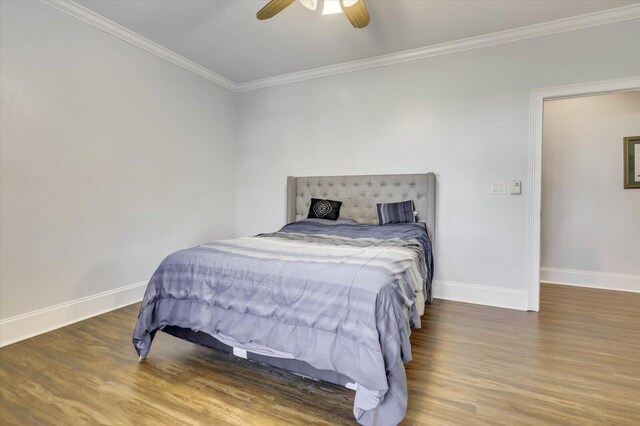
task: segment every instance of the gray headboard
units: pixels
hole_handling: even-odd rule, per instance
[[[425,222],[432,242],[435,235],[435,216],[436,178],[434,173],[420,174],[337,176],[295,177],[287,177],[287,223],[306,218],[311,198],[326,198],[343,202],[339,216],[351,218],[360,223],[371,224],[378,224],[376,204],[386,202],[395,202],[413,199],[417,210],[419,220]]]

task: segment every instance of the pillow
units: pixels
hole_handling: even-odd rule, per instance
[[[413,200],[409,200],[401,202],[377,204],[377,210],[380,225],[395,223],[413,223],[417,220],[414,211],[414,204]]]
[[[333,220],[334,221],[338,219],[341,206],[342,202],[338,201],[321,199],[312,198],[310,207],[308,215],[308,218],[313,218]]]
[[[346,224],[355,225],[359,224],[353,219],[349,218],[345,218],[340,217],[336,221],[324,219],[312,218],[301,219],[300,221],[304,221],[316,223],[321,223],[327,225],[335,225]]]

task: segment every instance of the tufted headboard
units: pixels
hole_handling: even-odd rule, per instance
[[[340,217],[347,217],[366,224],[378,224],[376,203],[396,202],[413,199],[417,210],[419,221],[425,222],[432,242],[434,238],[435,224],[435,213],[436,179],[434,173],[420,174],[337,176],[295,177],[287,177],[287,223],[293,222],[307,217],[311,198],[326,198],[343,202],[340,212]]]

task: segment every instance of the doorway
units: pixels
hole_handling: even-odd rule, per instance
[[[627,138],[640,137],[640,90],[552,100],[544,102],[542,172],[541,263],[540,278],[543,283],[626,291],[640,291],[640,236],[640,209],[640,191],[625,187],[624,150]]]
[[[592,83],[534,90],[531,96],[531,130],[529,142],[530,150],[530,163],[528,180],[530,188],[528,202],[528,239],[529,243],[528,258],[528,311],[539,311],[540,302],[541,235],[542,169],[544,102],[556,99],[563,99],[640,90],[640,77],[634,77],[625,79],[605,81]],[[619,162],[622,164],[622,157]]]

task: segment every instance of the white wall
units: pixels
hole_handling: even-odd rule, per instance
[[[529,190],[527,149],[530,91],[535,88],[640,75],[640,26],[636,20],[250,92],[238,95],[41,3],[30,1],[2,1],[0,33],[1,132],[0,137],[0,344],[136,300],[159,261],[171,251],[204,241],[273,230],[284,224],[285,176],[291,175],[437,172],[439,181],[436,263],[436,296],[517,308],[526,307],[526,196],[488,194],[490,182],[522,179],[525,193]]]
[[[284,223],[285,179],[287,175],[309,175],[437,172],[438,192],[436,239],[436,297],[442,297],[526,309],[527,235],[528,147],[530,116],[530,96],[532,89],[640,75],[640,21],[633,20],[356,72],[254,91],[240,95],[239,112],[243,123],[239,128],[237,180],[237,234],[246,235],[278,228]],[[514,179],[523,180],[523,195],[489,195],[490,183]]]
[[[234,234],[234,147],[237,95],[198,76],[37,1],[1,1],[1,116],[0,313],[2,320],[2,339],[5,343],[44,326],[50,327],[140,298],[147,281],[161,260],[171,251]],[[54,305],[82,299],[78,304],[49,309]],[[45,312],[7,320],[43,308]]]
[[[640,135],[640,91],[551,101],[545,103],[543,140],[541,280],[578,285],[640,291],[640,189],[623,189],[623,137]]]

